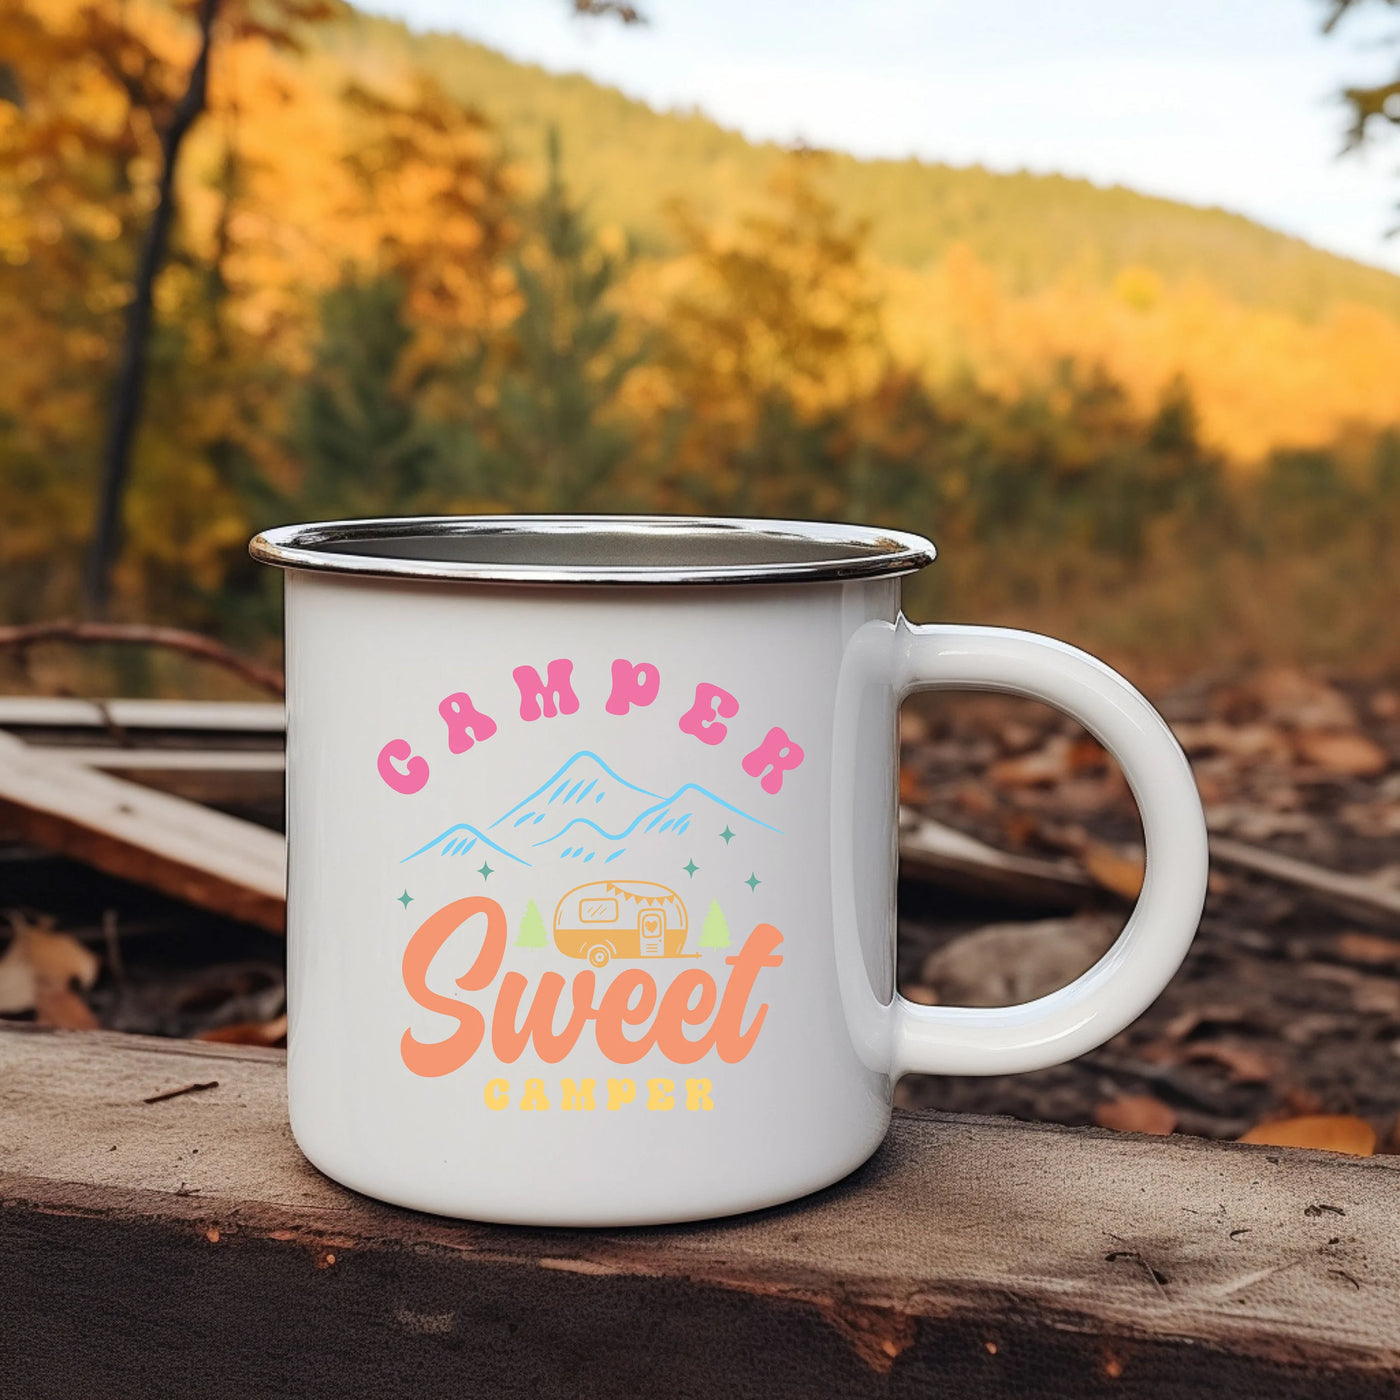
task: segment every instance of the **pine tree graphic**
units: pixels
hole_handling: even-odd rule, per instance
[[[541,948],[548,946],[548,941],[545,924],[535,902],[532,898],[527,904],[519,925],[515,946],[530,948]]]
[[[730,946],[730,936],[727,922],[717,899],[713,898],[702,925],[702,936],[697,946],[704,948],[724,948]]]

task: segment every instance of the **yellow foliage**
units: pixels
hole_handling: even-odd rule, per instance
[[[1139,411],[1150,412],[1171,384],[1185,383],[1199,412],[1202,440],[1244,466],[1256,465],[1272,448],[1324,446],[1351,428],[1380,429],[1400,422],[1400,321],[1376,309],[1354,303],[1337,303],[1317,322],[1233,302],[1201,278],[1170,285],[1146,268],[1125,269],[1110,289],[1068,277],[1036,295],[1016,296],[1004,291],[996,275],[965,246],[956,246],[931,273],[886,267],[881,269],[887,341],[896,360],[919,370],[933,387],[970,372],[980,385],[1008,397],[1048,381],[1063,360],[1102,367],[1127,390]]]

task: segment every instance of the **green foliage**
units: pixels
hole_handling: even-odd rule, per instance
[[[499,365],[484,383],[487,407],[477,417],[484,454],[484,480],[513,508],[537,511],[579,511],[608,505],[610,489],[630,451],[630,433],[619,420],[616,401],[624,379],[641,358],[640,350],[623,348],[620,318],[608,303],[620,270],[619,262],[597,247],[583,213],[566,190],[561,173],[558,135],[550,132],[547,184],[527,212],[526,236],[511,265],[522,306],[498,348]]]
[[[531,899],[527,904],[519,925],[515,946],[526,948],[542,948],[548,946],[548,937],[546,927],[535,901]]]
[[[717,899],[712,899],[702,926],[702,936],[697,946],[704,948],[724,948],[730,945],[730,935],[727,922]]]
[[[407,358],[414,336],[404,317],[404,288],[396,278],[388,277],[369,283],[349,282],[324,297],[321,309],[322,332],[315,363],[297,402],[290,445],[300,468],[300,480],[287,507],[314,517],[372,516],[423,511],[440,480],[441,462],[432,433],[419,415],[417,390]]]

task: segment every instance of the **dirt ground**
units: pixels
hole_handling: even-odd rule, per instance
[[[1382,1147],[1395,1147],[1400,1097],[1400,918],[1341,905],[1307,890],[1216,864],[1199,934],[1183,967],[1158,1002],[1108,1045],[1069,1064],[1037,1073],[989,1078],[908,1078],[897,1100],[906,1105],[1232,1138],[1264,1121],[1318,1113],[1359,1115],[1371,1124]],[[1083,733],[1041,706],[961,696],[907,716],[901,789],[906,804],[1008,851],[1072,857],[1105,888],[1105,903],[1072,912],[958,904],[925,889],[902,891],[899,974],[902,991],[920,1000],[996,1004],[1061,985],[1082,970],[1122,925],[1140,871],[1141,831],[1122,777]],[[1156,699],[1192,757],[1212,832],[1333,870],[1372,874],[1379,885],[1400,890],[1400,695],[1394,682],[1342,683],[1288,671],[1268,671],[1242,679],[1203,679]],[[1010,957],[1026,961],[1029,947],[1033,982],[1011,998],[1002,984]]]

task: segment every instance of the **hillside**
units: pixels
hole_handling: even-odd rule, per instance
[[[826,190],[848,216],[870,219],[872,251],[895,267],[920,270],[939,264],[954,245],[963,245],[996,274],[1007,295],[1030,296],[1067,275],[1104,286],[1125,268],[1148,267],[1169,283],[1200,278],[1234,303],[1313,321],[1338,302],[1360,303],[1400,318],[1400,277],[1323,251],[1224,210],[1200,208],[1069,177],[1011,174],[914,161],[861,160],[836,153],[823,179]],[[478,106],[500,130],[509,149],[527,167],[539,168],[548,127],[560,128],[571,180],[588,198],[598,219],[622,225],[645,253],[674,252],[674,234],[665,212],[668,201],[683,196],[706,222],[724,222],[754,203],[785,153],[777,145],[752,143],[698,113],[662,113],[579,75],[557,75],[520,63],[457,35],[414,33],[393,20],[357,15],[318,33],[314,40],[352,68],[374,71],[401,64],[432,74],[457,100]]]

